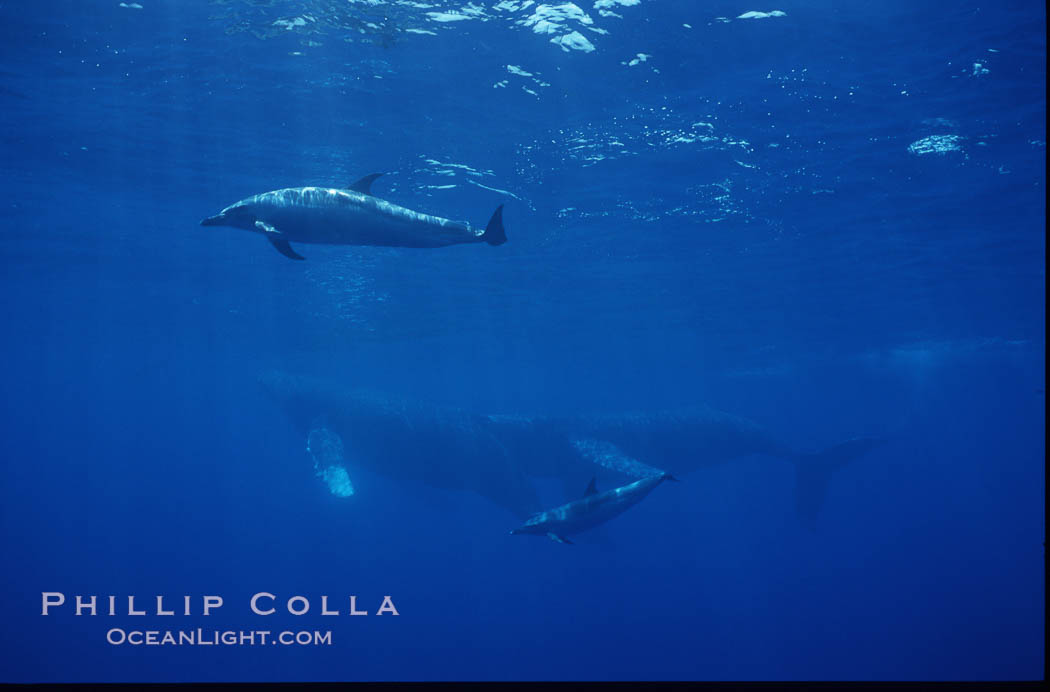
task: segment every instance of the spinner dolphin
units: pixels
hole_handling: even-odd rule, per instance
[[[201,221],[201,226],[225,226],[243,229],[262,235],[284,256],[296,260],[306,259],[291,248],[291,243],[431,248],[457,244],[485,242],[490,245],[501,245],[507,241],[502,219],[502,204],[497,208],[484,229],[477,229],[465,222],[455,221],[411,210],[371,195],[371,185],[382,173],[367,175],[345,189],[314,187],[287,188],[263,193],[238,201],[215,215]]]
[[[665,480],[677,481],[669,472],[656,475],[648,476],[632,483],[599,493],[594,478],[589,484],[583,498],[533,515],[520,527],[512,530],[510,534],[527,534],[544,535],[557,542],[568,544],[573,543],[566,536],[575,534],[597,526],[621,514],[642,500],[657,486]]]

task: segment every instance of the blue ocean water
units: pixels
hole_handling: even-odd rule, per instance
[[[1035,2],[783,2],[397,0],[106,2],[0,2],[2,182],[3,460],[0,681],[735,679],[1037,679],[1044,673],[1046,8]],[[655,411],[704,405],[750,420],[791,449],[810,453],[859,436],[886,442],[835,471],[814,525],[795,515],[796,476],[788,460],[755,454],[697,468],[571,545],[508,533],[521,519],[481,494],[348,465],[357,493],[338,498],[316,477],[302,432],[258,380],[273,369],[473,413],[572,417],[582,412]],[[501,203],[509,242],[430,249],[297,245],[307,262],[292,262],[247,231],[199,226],[200,220],[255,192],[309,185],[340,187],[376,171],[374,194],[414,209],[482,226]],[[109,644],[110,630],[330,631],[331,644],[298,646]],[[546,507],[573,500],[556,480],[534,481]],[[278,613],[254,616],[247,604],[256,592],[273,593]],[[177,609],[191,595],[192,615],[156,616],[156,595]],[[100,615],[74,615],[74,597],[97,595]],[[42,592],[62,592],[68,603],[42,616]],[[294,595],[310,599],[311,612],[294,617],[283,606]],[[202,617],[202,596],[221,595],[223,607]],[[151,614],[120,612],[129,595]],[[117,595],[118,615],[101,615],[108,595]],[[370,616],[348,616],[350,594]],[[375,613],[388,594],[399,615]],[[320,616],[322,595],[343,614]]]

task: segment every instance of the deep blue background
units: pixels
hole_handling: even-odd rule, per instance
[[[1045,14],[1042,3],[777,2],[785,17],[734,19],[755,3],[644,0],[603,18],[590,4],[595,52],[567,52],[517,22],[532,12],[485,9],[485,17],[439,24],[425,14],[462,5],[435,1],[433,8],[327,2],[220,3],[143,0],[141,10],[111,2],[0,2],[0,107],[2,408],[0,681],[739,678],[924,679],[1040,678],[1044,672]],[[756,420],[797,449],[816,449],[856,435],[886,435],[891,442],[838,473],[815,532],[801,527],[793,513],[791,467],[772,458],[747,459],[693,474],[571,546],[506,534],[515,518],[478,496],[408,487],[364,472],[368,492],[340,501],[313,477],[301,437],[255,382],[265,368],[282,368],[487,412],[563,412],[705,404]],[[480,224],[504,201],[508,244],[421,250],[304,246],[309,262],[291,263],[253,235],[197,223],[242,196],[290,185],[342,185],[373,171],[389,171],[374,192],[407,206]],[[333,629],[333,647],[109,647],[103,634],[111,626]],[[225,596],[227,605],[211,619],[39,616],[39,593]],[[246,599],[256,591],[372,602],[392,594],[399,618],[249,617]],[[931,135],[955,135],[956,151],[915,155],[908,146]],[[274,20],[313,17],[299,30],[274,29]]]

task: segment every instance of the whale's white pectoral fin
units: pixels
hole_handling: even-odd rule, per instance
[[[349,497],[355,494],[354,488],[346,468],[342,466],[330,466],[316,472],[316,475],[326,483],[331,493],[338,497]]]
[[[346,469],[343,444],[339,435],[319,424],[315,424],[308,434],[307,443],[307,451],[312,459],[316,476],[324,481],[332,494],[341,497],[351,497],[355,492],[353,485]]]
[[[585,438],[572,439],[573,446],[583,458],[590,462],[633,478],[643,478],[661,475],[666,472],[643,463],[628,456],[612,443],[607,441]]]
[[[347,189],[368,195],[371,194],[370,189],[371,185],[376,179],[385,174],[381,173],[374,173],[364,177],[351,184]]]
[[[298,254],[291,248],[290,243],[286,240],[270,236],[267,237],[276,250],[289,259],[298,260],[305,260],[306,258]]]
[[[260,220],[255,220],[254,226],[259,230],[266,233],[277,234],[281,233],[275,227],[270,224]]]
[[[571,541],[564,537],[559,535],[552,532],[548,532],[547,536],[553,541],[564,544],[573,544]]]

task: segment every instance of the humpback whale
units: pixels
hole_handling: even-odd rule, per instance
[[[594,527],[622,513],[645,498],[654,488],[665,480],[677,481],[670,473],[647,477],[629,484],[600,493],[596,490],[596,481],[592,478],[583,498],[534,515],[527,520],[521,527],[511,530],[511,534],[528,534],[545,535],[556,542],[572,544],[566,537]]]
[[[378,198],[371,194],[371,184],[383,174],[377,173],[363,177],[345,189],[313,187],[288,188],[258,194],[229,205],[218,214],[201,220],[201,226],[227,226],[251,231],[266,237],[278,252],[294,261],[306,259],[291,248],[291,243],[380,246],[431,248],[456,244],[484,242],[490,245],[500,245],[506,242],[501,205],[493,213],[485,229],[476,229],[465,222],[455,221],[411,210]]]
[[[346,496],[354,494],[354,469],[362,468],[397,479],[416,481],[434,487],[473,491],[524,520],[542,510],[533,480],[544,477],[560,479],[567,488],[603,468],[611,475],[639,480],[671,473],[679,477],[709,465],[755,454],[789,460],[796,469],[795,503],[800,520],[812,529],[836,471],[883,442],[875,438],[857,438],[814,453],[800,454],[788,448],[751,420],[705,407],[678,410],[560,417],[476,413],[450,407],[435,406],[375,392],[345,388],[333,382],[274,371],[259,377],[265,389],[274,396],[306,441],[317,473],[335,494]]]

